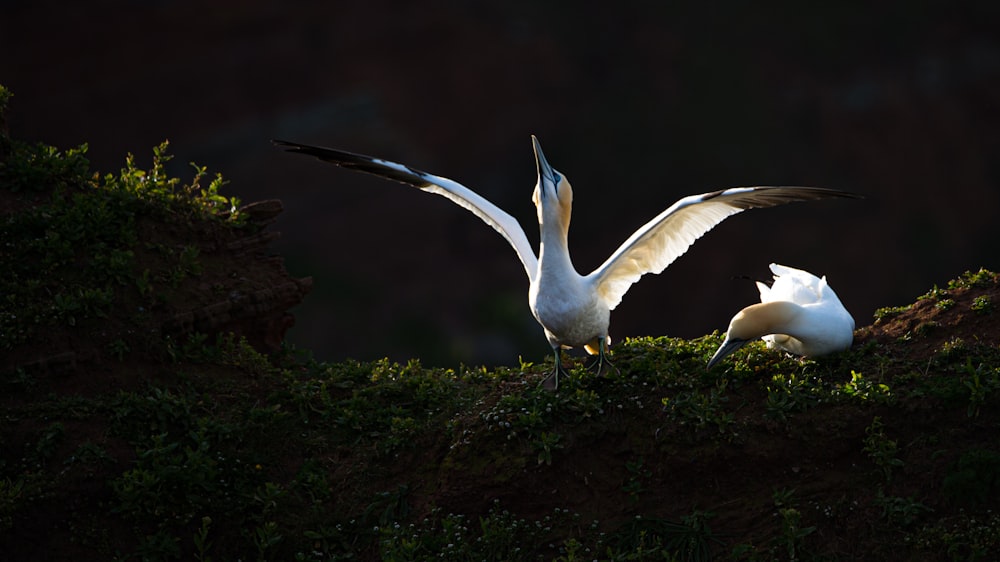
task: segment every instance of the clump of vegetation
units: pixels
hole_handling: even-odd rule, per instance
[[[981,267],[977,272],[967,271],[956,279],[949,281],[946,288],[941,288],[935,285],[929,291],[917,297],[917,301],[932,301],[937,309],[944,311],[950,310],[956,303],[954,295],[957,291],[995,287],[1000,283],[1000,276],[993,272]],[[877,308],[874,313],[874,319],[876,323],[891,319],[913,310],[913,304]],[[981,314],[987,314],[992,311],[993,305],[988,295],[978,295],[974,299],[970,309]],[[935,322],[931,321],[924,324],[926,326],[936,326]]]
[[[1000,499],[1000,452],[991,449],[973,448],[962,453],[951,470],[945,478],[943,483],[945,495],[954,501],[962,505],[972,506],[993,505]]]
[[[972,310],[980,314],[988,314],[992,312],[993,308],[993,304],[988,296],[982,295],[975,298],[971,306]]]
[[[876,416],[870,425],[865,429],[866,434],[864,451],[881,471],[885,480],[890,481],[894,470],[903,466],[904,462],[897,457],[898,449],[897,441],[889,438],[886,434],[880,417]]]
[[[913,305],[907,305],[903,306],[880,307],[876,309],[873,314],[874,320],[878,322],[897,316],[911,309]]]
[[[949,289],[986,288],[996,285],[1000,279],[996,273],[981,267],[977,272],[968,271],[964,272],[961,276],[956,279],[949,281],[948,286]]]
[[[166,174],[165,167],[170,158],[166,142],[155,148],[149,170],[140,168],[131,154],[118,174],[90,174],[85,145],[64,151],[39,143],[30,143],[4,138],[8,150],[0,165],[0,187],[9,192],[12,205],[22,209],[5,217],[0,231],[0,267],[5,273],[0,284],[0,350],[10,350],[56,327],[84,328],[108,316],[112,308],[128,301],[143,305],[134,314],[141,315],[186,277],[199,275],[197,247],[167,247],[144,235],[144,220],[149,217],[170,221],[212,220],[242,225],[238,199],[219,194],[224,181],[219,174],[208,182],[206,168],[194,166],[194,176],[187,184]],[[159,253],[165,265],[156,271],[138,268],[136,254],[150,251]],[[114,355],[124,356],[130,348],[124,340],[111,340],[107,344]]]

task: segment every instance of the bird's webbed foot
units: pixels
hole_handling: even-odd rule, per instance
[[[568,376],[568,373],[562,364],[561,355],[561,349],[557,346],[554,350],[554,367],[552,371],[541,383],[542,387],[547,390],[554,391],[558,389],[559,379],[562,376]]]
[[[597,376],[605,376],[609,371],[613,370],[615,374],[621,375],[620,371],[610,360],[608,356],[606,338],[602,338],[599,345],[599,350],[597,359],[588,366],[589,370],[594,371]]]
[[[557,363],[555,368],[553,370],[542,382],[542,387],[547,390],[554,391],[558,389],[559,383],[559,378],[562,377],[568,376],[568,372],[563,368],[561,364]]]

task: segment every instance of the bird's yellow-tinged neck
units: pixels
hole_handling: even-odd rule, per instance
[[[789,334],[790,323],[803,309],[795,303],[784,301],[773,301],[771,302],[754,304],[743,309],[731,320],[728,335],[733,338],[743,340],[753,340],[769,334],[786,334],[795,336],[797,334]]]
[[[537,137],[532,136],[533,144],[536,160],[538,178],[532,199],[536,207],[540,231],[541,244],[540,259],[547,253],[551,261],[553,251],[568,258],[567,236],[572,212],[572,189],[567,179],[547,162]]]

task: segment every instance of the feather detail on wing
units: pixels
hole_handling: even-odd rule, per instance
[[[273,140],[275,144],[284,148],[288,151],[312,156],[348,169],[372,174],[416,187],[424,191],[437,194],[447,198],[456,204],[468,210],[492,227],[506,239],[514,249],[521,261],[530,280],[534,280],[537,270],[537,258],[523,230],[516,219],[483,197],[455,181],[427,173],[398,163],[344,151],[277,140]]]
[[[769,266],[774,275],[774,281],[770,288],[758,281],[758,287],[762,302],[779,301],[787,301],[802,305],[816,303],[821,301],[833,290],[828,290],[828,285],[825,276],[821,278],[817,277],[810,272],[774,263]]]
[[[842,191],[808,187],[741,187],[685,197],[637,230],[600,266],[587,276],[609,308],[614,309],[632,284],[648,273],[660,273],[687,250],[696,240],[727,218],[748,209],[771,207],[791,202],[838,197],[857,198],[857,195]]]

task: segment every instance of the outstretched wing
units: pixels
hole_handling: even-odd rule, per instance
[[[537,258],[529,243],[523,230],[516,219],[473,191],[452,180],[427,173],[402,164],[350,152],[278,140],[271,141],[291,152],[309,155],[342,167],[383,177],[416,187],[424,191],[437,194],[445,197],[474,214],[497,231],[511,244],[521,261],[530,280],[534,279],[537,269]]]
[[[811,187],[781,187],[770,186],[734,188],[682,198],[636,231],[600,266],[587,277],[609,308],[614,309],[630,286],[646,273],[659,273],[680,256],[699,238],[725,219],[746,209],[772,207],[792,202],[830,198],[859,198],[859,196],[843,191]]]

